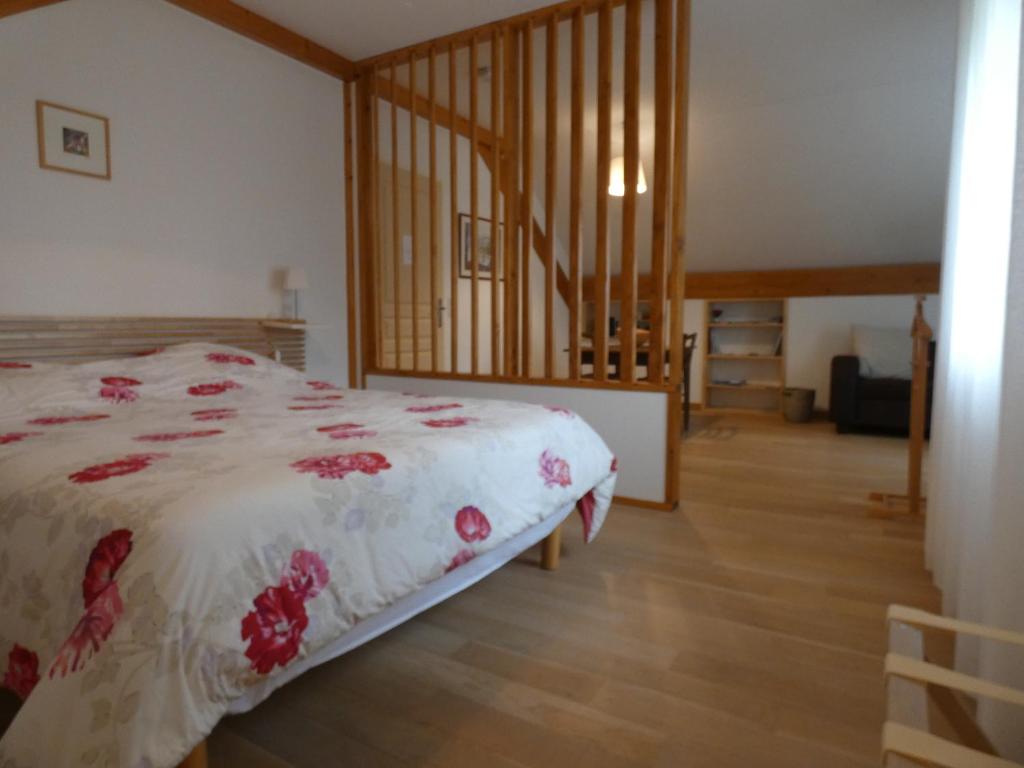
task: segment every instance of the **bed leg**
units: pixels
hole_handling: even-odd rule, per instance
[[[208,768],[207,744],[205,740],[198,744],[179,766],[179,768]]]
[[[552,531],[542,542],[541,565],[542,569],[550,571],[557,570],[559,566],[561,543],[561,525]]]

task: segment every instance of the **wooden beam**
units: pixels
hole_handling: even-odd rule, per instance
[[[63,0],[0,0],[0,18],[11,16],[24,12],[65,1]]]
[[[871,266],[755,271],[717,272],[691,272],[686,275],[686,298],[693,299],[752,298],[781,298],[829,296],[888,295],[932,294],[939,292],[940,264],[935,262],[916,264],[878,265]],[[651,275],[645,274],[638,277],[638,294],[643,301],[652,295]],[[594,301],[595,276],[584,276],[583,281],[584,301]],[[611,300],[616,300],[622,295],[619,276],[612,276],[610,283]]]
[[[449,299],[450,345],[450,372],[458,373],[458,338],[460,321],[458,296],[459,276],[459,244],[460,230],[458,218],[458,131],[449,130],[449,161],[450,213],[450,295]],[[454,45],[448,45],[448,70],[449,100],[452,114],[457,114],[458,106],[458,87],[456,63],[457,53]]]
[[[356,105],[357,141],[359,224],[358,230],[359,246],[359,267],[362,352],[361,384],[365,386],[365,371],[372,366],[376,367],[378,343],[377,333],[379,326],[375,317],[377,298],[375,294],[376,261],[379,256],[379,204],[377,192],[378,162],[376,123],[377,100],[373,97],[372,86],[365,77],[357,81]]]
[[[438,318],[438,280],[441,273],[439,261],[440,257],[438,217],[437,184],[436,111],[436,51],[431,47],[428,59],[428,97],[430,104],[429,129],[429,193],[430,283],[431,372],[438,372],[440,336]]]
[[[471,306],[471,373],[475,374],[479,373],[479,181],[479,139],[478,116],[478,45],[475,37],[470,41],[469,54],[470,151],[470,212]]]
[[[419,219],[418,202],[418,141],[417,136],[418,116],[410,111],[409,120],[410,183],[410,228],[411,250],[411,281],[412,365],[413,370],[419,369],[419,314],[418,310],[419,294],[419,271],[418,226]],[[413,93],[417,92],[416,60],[411,57],[408,63],[410,88]]]
[[[358,340],[356,310],[358,305],[356,295],[355,230],[356,226],[354,208],[355,199],[354,186],[353,125],[352,115],[353,111],[352,84],[346,82],[341,85],[343,91],[344,123],[344,170],[346,269],[346,319],[348,344],[347,357],[349,389],[357,389],[357,362]]]
[[[495,375],[501,373],[501,336],[502,316],[499,311],[499,290],[501,286],[500,271],[503,267],[504,258],[499,259],[499,253],[504,257],[504,251],[499,244],[502,217],[500,207],[500,197],[499,192],[502,173],[502,163],[500,157],[494,157],[490,170],[490,197],[492,253],[491,296],[490,314],[491,318],[491,373]],[[491,84],[490,123],[493,129],[497,131],[500,119],[502,80],[500,30],[496,27],[492,32],[491,41]]]
[[[781,298],[805,296],[829,296],[931,294],[939,291],[940,263],[922,263],[831,268],[738,272],[721,272],[691,273],[687,275],[687,298],[711,299],[716,298]]]
[[[471,120],[459,114],[454,101],[450,109],[436,104],[436,120],[438,125],[449,130],[453,128],[460,135],[469,138],[471,130]],[[386,78],[378,78],[377,88],[380,98],[395,102],[398,107],[411,111],[413,103],[412,92],[407,88]],[[482,151],[490,153],[495,143],[494,133],[488,129],[477,125],[477,139]],[[429,99],[418,93],[415,100],[416,113],[421,117],[429,120],[431,108]]]
[[[520,264],[522,277],[521,294],[521,327],[522,353],[521,374],[525,379],[530,379],[532,367],[532,335],[530,301],[531,297],[531,264],[535,226],[532,210],[533,169],[533,26],[528,22],[523,31],[522,56],[522,116],[521,139],[522,191],[520,197],[521,209],[520,218],[524,225],[522,229],[522,256]]]
[[[392,263],[394,343],[395,357],[393,368],[398,369],[402,368],[401,357],[401,292],[400,273],[401,267],[400,194],[398,125],[396,104],[393,100],[390,105],[391,175],[391,188]],[[391,81],[396,79],[396,66],[393,61],[390,66]]]
[[[168,2],[323,72],[346,81],[355,80],[357,73],[356,65],[348,59],[268,19],[227,0],[167,0]]]
[[[594,13],[610,1],[613,8],[623,4],[626,0],[563,0],[563,1],[534,10],[507,17],[470,28],[369,57],[359,61],[356,66],[365,67],[375,64],[386,64],[395,59],[401,59],[408,55],[410,51],[419,57],[425,56],[432,45],[441,46],[451,46],[457,49],[468,47],[472,39],[489,35],[494,27],[512,27],[518,29],[526,29],[547,24],[548,20],[553,17],[558,21],[570,19],[579,7],[586,14]]]

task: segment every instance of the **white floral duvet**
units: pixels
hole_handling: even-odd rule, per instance
[[[413,397],[380,392],[342,391],[271,362],[227,347],[192,343],[144,357],[73,366],[0,364],[0,675],[25,702],[0,744],[0,767],[18,768],[175,766],[235,702],[329,644],[387,606],[577,501],[587,541],[600,529],[615,482],[615,460],[604,443],[580,418],[565,410],[513,403]]]

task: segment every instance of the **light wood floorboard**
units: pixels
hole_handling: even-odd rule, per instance
[[[884,706],[881,673],[885,644],[884,609],[892,601],[938,610],[939,597],[923,568],[922,525],[908,520],[876,520],[865,516],[867,492],[902,490],[906,441],[892,438],[835,434],[829,424],[791,425],[770,418],[698,416],[683,446],[682,509],[674,514],[615,506],[598,541],[583,547],[576,520],[565,533],[561,570],[549,574],[536,568],[539,551],[531,552],[482,582],[368,645],[300,677],[251,713],[224,720],[210,738],[211,768],[318,768],[325,766],[537,767],[575,765],[596,768],[740,766],[850,768],[876,765]]]

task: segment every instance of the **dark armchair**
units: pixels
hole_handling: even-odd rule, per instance
[[[881,430],[907,434],[909,429],[911,381],[907,379],[860,377],[860,359],[852,355],[835,356],[831,363],[830,420],[835,422],[837,432],[844,433],[856,430]],[[926,404],[926,437],[930,433],[935,345],[933,341],[929,346],[929,362]]]

